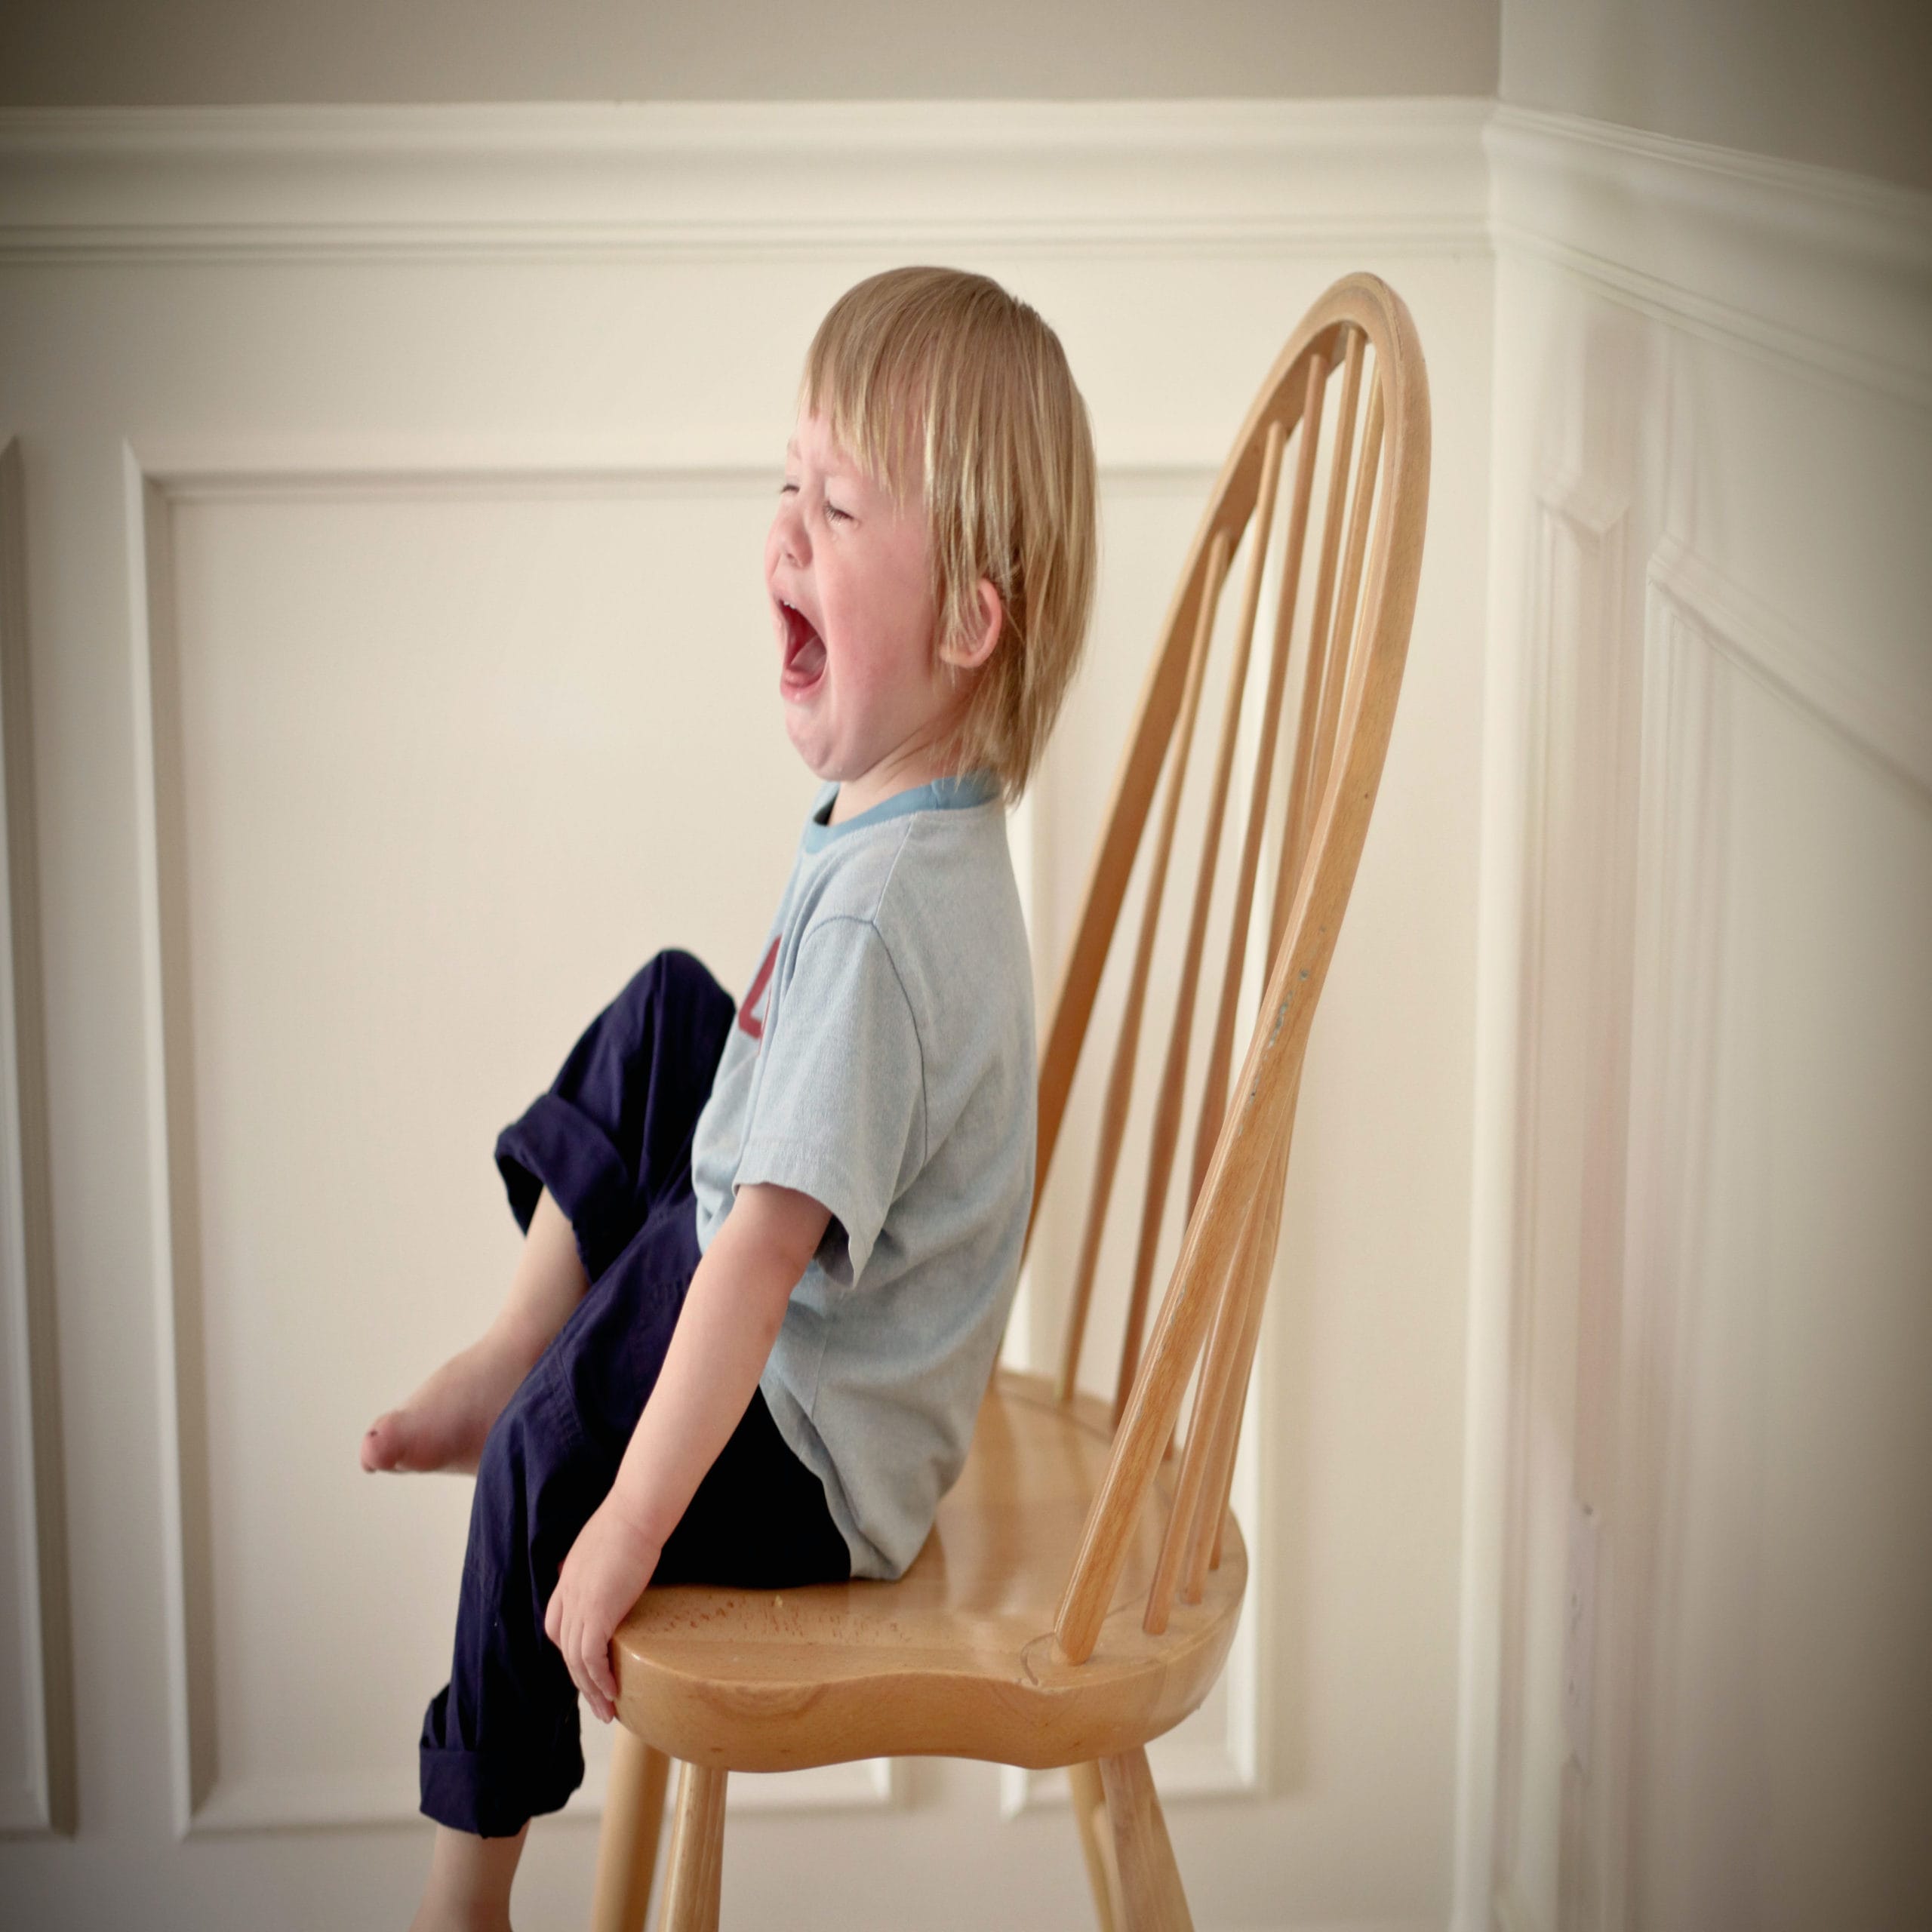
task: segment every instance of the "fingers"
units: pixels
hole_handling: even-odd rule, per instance
[[[599,1721],[608,1725],[613,1721],[615,1714],[614,1705],[601,1694],[588,1687],[580,1686],[588,1706]]]
[[[600,1512],[587,1524],[568,1553],[543,1616],[544,1635],[557,1648],[577,1690],[600,1721],[608,1723],[614,1718],[618,1690],[610,1648],[616,1624],[635,1599],[656,1566],[657,1548],[639,1552],[615,1541]]]
[[[614,1716],[616,1687],[608,1666],[608,1641],[601,1649],[596,1643],[592,1627],[584,1623],[572,1632],[571,1671],[574,1682],[598,1720],[608,1724]]]
[[[545,1635],[559,1651],[574,1685],[599,1720],[608,1724],[614,1718],[617,1688],[610,1660],[609,1632],[599,1635],[592,1619],[574,1609],[565,1600],[571,1592],[561,1580],[546,1608],[544,1622]]]
[[[611,1663],[609,1635],[606,1634],[594,1647],[587,1647],[585,1660],[591,1679],[606,1706],[614,1712],[617,1688]]]

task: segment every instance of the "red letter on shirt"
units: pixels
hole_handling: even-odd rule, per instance
[[[774,967],[780,943],[778,937],[774,937],[736,1017],[738,1026],[753,1038],[761,1039],[764,1029],[763,1021],[753,1011],[764,995]]]

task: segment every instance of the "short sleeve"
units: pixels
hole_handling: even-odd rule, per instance
[[[903,1180],[924,1164],[924,1078],[918,1035],[909,1002],[885,942],[870,921],[843,916],[818,921],[806,932],[767,1023],[752,1114],[735,1176],[736,1186],[771,1183],[806,1193],[828,1208],[835,1223],[817,1257],[828,1276],[843,1287],[857,1284]]]

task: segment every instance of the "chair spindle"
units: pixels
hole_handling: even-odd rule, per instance
[[[1137,1364],[1149,1291],[1177,1142],[1200,968],[1257,616],[1257,617],[1286,432],[1278,421],[1267,432],[1258,498],[1248,528],[1252,539],[1219,746],[1211,784],[1182,969],[1152,1124],[1140,1229],[1114,1398],[1115,1421],[1123,1411]]]
[[[1261,1225],[1244,1274],[1230,1283],[1230,1312],[1233,1317],[1226,1364],[1215,1364],[1218,1386],[1202,1456],[1202,1481],[1187,1527],[1186,1564],[1181,1575],[1180,1595],[1189,1604],[1202,1601],[1207,1571],[1217,1562],[1221,1531],[1228,1506],[1241,1427],[1280,1228],[1287,1158],[1287,1141],[1293,1134],[1291,1118],[1280,1156],[1268,1177],[1258,1216]],[[1208,1344],[1213,1350],[1223,1342],[1218,1328]]]
[[[1285,538],[1281,586],[1260,721],[1260,732],[1215,1029],[1208,1056],[1187,1196],[1187,1212],[1193,1211],[1223,1120],[1255,881],[1275,764],[1281,709],[1303,555],[1313,477],[1329,365],[1319,348],[1311,352],[1301,410],[1295,479]]]
[[[1284,927],[1299,886],[1326,783],[1352,663],[1362,567],[1374,504],[1383,431],[1383,393],[1379,383],[1372,386],[1342,559],[1340,583],[1331,617],[1312,771],[1306,786],[1297,792],[1304,808],[1296,839],[1284,839],[1272,926],[1278,934]],[[1222,1525],[1231,1488],[1239,1429],[1266,1295],[1266,1280],[1232,1279],[1228,1293],[1242,1297],[1238,1318],[1216,1322],[1201,1381],[1204,1392],[1212,1386],[1202,1484],[1189,1498],[1193,1515],[1186,1527],[1187,1557],[1180,1593],[1189,1603],[1201,1601],[1207,1571],[1218,1560]],[[1278,1172],[1268,1179],[1263,1213],[1266,1226],[1259,1252],[1271,1259],[1277,1242],[1294,1100]]]
[[[1309,1030],[1351,890],[1383,760],[1413,612],[1429,456],[1426,380],[1405,312],[1352,293],[1287,352],[1251,414],[1223,476],[1155,663],[1164,703],[1199,696],[1201,597],[1229,569],[1230,536],[1247,525],[1266,444],[1275,444],[1275,487],[1295,428],[1302,432],[1252,793],[1189,1178],[1190,1214],[1175,1264],[1143,1346],[1130,1334],[1114,1440],[1054,1619],[1054,1654],[1072,1664],[1091,1657],[1112,1617],[1133,1538],[1191,1383],[1197,1391],[1152,1586],[1134,1618],[1152,1633],[1180,1616],[1174,1603],[1204,1601],[1207,1572],[1219,1561],[1241,1427],[1280,1229],[1287,1158]],[[1155,1103],[1134,1319],[1144,1327],[1152,1248],[1175,1155],[1172,1094],[1185,1088],[1209,878],[1197,876],[1177,1014]],[[1281,832],[1258,1020],[1235,1074],[1232,1044],[1258,905],[1260,847]],[[1292,756],[1280,759],[1284,692],[1306,577],[1313,579]],[[1165,751],[1143,732],[1123,771],[1133,783],[1124,801],[1144,820]],[[1203,872],[1211,874],[1226,820],[1226,731],[1204,842]],[[1307,558],[1318,466],[1327,469],[1317,558]],[[1104,853],[1091,896],[1124,891],[1120,863]],[[1170,831],[1177,806],[1189,708],[1163,820]],[[1324,451],[1321,411],[1328,381],[1343,378]],[[1105,1102],[1111,1114],[1130,1095],[1117,1063]],[[1112,1169],[1124,1128],[1116,1118],[1103,1123]],[[1183,661],[1180,645],[1192,629],[1198,655]],[[1251,666],[1252,635],[1245,635],[1242,672]],[[1168,850],[1154,855],[1163,881]]]
[[[1256,1198],[1264,1187],[1273,1138],[1279,1131],[1286,1093],[1277,1063],[1284,1054],[1297,1063],[1306,1035],[1306,1003],[1295,1003],[1288,989],[1294,960],[1284,955],[1269,977],[1269,996],[1280,1016],[1275,1027],[1257,1029],[1241,1072],[1241,1120],[1232,1135],[1223,1131],[1204,1189],[1202,1207],[1191,1220],[1107,1466],[1094,1499],[1055,1620],[1055,1655],[1069,1663],[1083,1663],[1091,1654],[1124,1561],[1139,1500],[1144,1497],[1169,1435],[1247,1223],[1233,1204]]]
[[[1207,1446],[1211,1432],[1211,1414],[1220,1397],[1217,1380],[1226,1372],[1217,1365],[1232,1352],[1223,1333],[1231,1323],[1238,1324],[1237,1284],[1251,1274],[1263,1217],[1258,1202],[1251,1204],[1220,1292],[1213,1299],[1212,1317],[1174,1499],[1144,1610],[1143,1628],[1152,1635],[1164,1632],[1190,1546],[1189,1527],[1195,1518],[1208,1478]]]
[[[1366,338],[1359,330],[1347,328],[1342,396],[1338,411],[1307,651],[1289,796],[1281,876],[1286,877],[1299,860],[1310,802],[1313,745],[1329,649],[1331,615]],[[1270,956],[1278,946],[1287,909],[1284,897],[1278,888],[1269,935]]]
[[[1383,426],[1383,392],[1378,383],[1371,390],[1331,632],[1311,780],[1302,795],[1306,806],[1299,841],[1284,843],[1272,924],[1277,934],[1284,928],[1300,884],[1323,797],[1354,664],[1354,646],[1364,626],[1358,622],[1364,560],[1378,499],[1377,486]],[[1232,1389],[1234,1400],[1213,1410],[1214,1434],[1208,1450],[1208,1479],[1195,1503],[1196,1515],[1189,1529],[1189,1552],[1180,1592],[1184,1601],[1201,1601],[1207,1570],[1217,1564],[1240,1426],[1266,1295],[1266,1281],[1232,1284],[1247,1297],[1227,1368],[1217,1374],[1217,1386]],[[1297,1068],[1278,1171],[1267,1183],[1265,1214],[1268,1224],[1262,1251],[1272,1258],[1278,1238],[1287,1153],[1300,1075]],[[1217,1322],[1203,1375],[1204,1387],[1223,1332]]]
[[[1331,621],[1329,644],[1310,779],[1303,797],[1304,808],[1293,862],[1298,868],[1303,860],[1327,782],[1352,660],[1363,562],[1372,513],[1383,429],[1382,395],[1379,384],[1372,389],[1349,519],[1340,583]]]
[[[1138,1041],[1153,949],[1215,610],[1232,549],[1226,529],[1214,533],[1192,645],[1181,709],[1173,743],[1174,760],[1147,887],[1139,939],[1102,1117],[1094,1180],[1078,1266],[1057,1393],[1062,1401],[1069,1401],[1074,1392],[1096,1269],[1132,1092]]]

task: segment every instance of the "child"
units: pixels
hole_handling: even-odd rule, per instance
[[[552,1086],[498,1140],[496,1157],[526,1240],[504,1306],[488,1332],[368,1432],[365,1468],[476,1469],[451,1684],[431,1703],[421,1740],[422,1808],[440,1825],[417,1927],[502,1925],[528,1818],[561,1807],[581,1778],[577,1694],[607,1722],[614,1708],[610,1636],[647,1584],[688,1580],[769,1588],[903,1573],[962,1464],[1016,1280],[1032,1184],[1035,1073],[1029,966],[1001,808],[1023,789],[1078,657],[1092,597],[1096,486],[1086,413],[1057,338],[1035,313],[983,277],[911,268],[863,281],[836,303],[812,342],[765,559],[787,731],[822,789],[747,993],[735,1003],[688,955],[659,955],[590,1026]]]

